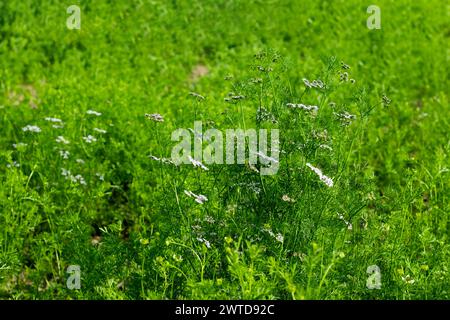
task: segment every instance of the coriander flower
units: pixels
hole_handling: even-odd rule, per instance
[[[38,126],[32,125],[28,125],[21,129],[25,132],[28,131],[37,133],[41,132],[41,130]]]
[[[193,92],[189,92],[189,96],[190,95],[199,99],[200,100],[204,100],[205,98],[205,97],[197,93]]]
[[[94,136],[88,135],[87,137],[83,137],[83,140],[87,141],[86,142],[86,143],[90,143],[98,141],[97,140]]]
[[[389,106],[389,105],[391,102],[391,100],[385,95],[383,95],[382,100],[382,101],[385,106]]]
[[[295,200],[291,198],[287,195],[283,195],[282,198],[283,201],[293,203],[295,202]]]
[[[284,238],[282,234],[280,233],[278,233],[275,237],[276,241],[277,241],[281,243],[285,242],[284,241]]]
[[[324,84],[321,80],[317,79],[318,80],[313,80],[312,82],[305,78],[302,79],[304,83],[307,88],[320,88],[320,89],[324,88]]]
[[[75,181],[79,181],[77,182],[82,185],[86,185],[86,183],[84,179],[81,175],[78,175],[74,177]]]
[[[323,174],[321,170],[315,167],[309,163],[307,163],[306,166],[307,166],[315,173],[319,176],[320,180],[324,183],[329,187],[333,187],[334,184],[332,179]]]
[[[340,219],[347,225],[347,229],[350,230],[354,229],[353,228],[352,223],[351,223],[347,221],[346,220],[343,215],[339,214],[338,215],[339,219]]]
[[[175,164],[172,160],[165,158],[159,158],[155,156],[151,155],[148,156],[148,157],[153,160],[164,163],[165,164],[171,164],[175,165]]]
[[[320,143],[319,148],[331,150],[330,151],[334,150],[331,148],[333,147],[331,147],[328,145],[324,144],[321,144]]]
[[[184,190],[184,193],[188,196],[194,198],[195,201],[200,204],[204,204],[209,199],[205,196],[200,194],[198,195],[190,191],[186,190]]]
[[[414,284],[415,281],[409,274],[404,277],[403,276],[401,277],[404,282],[408,284]]]
[[[102,129],[96,128],[93,129],[93,130],[100,133],[105,134],[107,133],[107,131]]]
[[[269,161],[274,163],[278,163],[279,161],[276,159],[272,157],[270,157],[264,154],[260,151],[257,151],[259,152],[254,153],[262,159],[266,161]]]
[[[197,238],[198,241],[204,243],[207,248],[210,248],[211,246],[209,241],[203,238]]]
[[[164,122],[164,120],[163,116],[157,113],[153,114],[147,114],[146,112],[145,117],[146,117],[151,120],[155,121],[156,122]]]
[[[12,164],[7,164],[6,166],[7,168],[18,167],[16,168],[20,167],[20,165],[17,161],[13,161]]]
[[[287,106],[295,109],[296,108],[302,109],[308,111],[317,112],[319,108],[318,107],[313,105],[296,104],[290,103],[286,103]]]
[[[69,151],[61,150],[59,152],[60,156],[64,159],[68,159],[70,154]]]
[[[16,144],[12,144],[13,148],[17,149],[19,148],[29,146],[25,143],[20,142]]]
[[[208,215],[207,215],[204,220],[205,221],[211,224],[214,224],[215,222],[214,218]]]
[[[68,140],[66,140],[63,136],[59,136],[56,138],[56,142],[59,143],[66,144],[66,145],[70,143]]]
[[[50,122],[57,123],[62,123],[62,120],[57,118],[46,117],[45,120]]]
[[[209,169],[201,163],[201,162],[194,159],[190,156],[188,156],[188,160],[195,166],[193,167],[199,167],[206,171],[210,170]]]
[[[92,110],[87,110],[87,111],[86,113],[90,115],[101,116],[102,114],[102,113]]]

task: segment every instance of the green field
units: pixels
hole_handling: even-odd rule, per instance
[[[447,1],[433,0],[362,1],[164,0],[65,1],[0,0],[0,299],[450,299],[450,144],[449,67],[450,7]],[[207,129],[279,130],[279,168],[274,175],[261,175],[264,164],[201,164],[207,167],[169,162],[176,141],[171,138],[174,130],[194,128],[194,121],[201,121],[204,134]],[[80,6],[80,29],[67,27],[69,5]],[[369,29],[367,22],[372,13],[366,10],[371,4],[380,7],[380,29]],[[194,132],[191,141],[207,145],[206,137]]]

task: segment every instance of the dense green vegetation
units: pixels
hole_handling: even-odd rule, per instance
[[[328,1],[176,1],[102,0],[67,3],[59,1],[0,0],[0,298],[7,299],[450,299],[450,190],[449,23],[447,2],[435,0],[366,2],[342,0]],[[280,129],[279,171],[274,175],[260,175],[253,165],[207,165],[208,170],[184,164],[178,166],[149,157],[170,158],[175,143],[170,136],[177,128],[193,128],[195,120],[202,121],[204,129]],[[73,3],[81,7],[81,30],[66,28],[67,7]],[[68,265],[81,266],[81,288],[73,291],[66,286]],[[374,4],[381,8],[381,29],[367,29],[367,6]],[[367,268],[376,265],[381,273],[381,289],[369,289]],[[321,169],[334,183],[329,188],[307,164]],[[308,87],[303,79],[322,80],[324,87]],[[289,103],[318,106],[318,111],[293,108]],[[197,201],[184,190],[207,197],[208,201]],[[165,121],[156,121],[145,114],[160,114]]]

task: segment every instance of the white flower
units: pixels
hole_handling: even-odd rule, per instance
[[[332,113],[338,117],[338,118],[342,118],[347,120],[351,120],[356,118],[356,116],[351,114],[346,111],[342,113],[338,113],[334,112]]]
[[[96,138],[90,135],[86,136],[88,137],[83,137],[83,139],[87,142],[85,143],[89,143],[96,142],[97,140]]]
[[[45,120],[50,122],[57,123],[62,123],[62,120],[57,118],[46,117]]]
[[[268,227],[267,225],[261,229],[264,232],[266,232],[277,241],[281,243],[285,242],[284,241],[284,236],[280,233],[275,234],[271,229],[269,225]]]
[[[307,163],[306,166],[307,166],[314,172],[319,176],[320,180],[324,183],[329,187],[333,187],[334,183],[333,183],[332,179],[324,175],[321,170],[313,166],[309,163]]]
[[[149,155],[149,158],[153,160],[167,164],[171,164],[175,165],[173,161],[169,159],[165,158],[159,158],[155,156],[151,155]]]
[[[190,191],[186,190],[184,190],[184,193],[188,196],[194,198],[197,203],[202,204],[209,200],[208,199],[205,195],[200,195],[202,194],[197,195],[194,193]]]
[[[60,129],[65,127],[62,125],[52,125],[53,128]]]
[[[96,128],[93,129],[93,130],[100,133],[105,134],[107,133],[107,131],[102,129]]]
[[[306,87],[311,88],[312,87],[311,84],[308,79],[304,78],[303,77],[303,81]]]
[[[14,161],[13,160],[12,164],[7,164],[6,167],[9,168],[14,167],[12,166],[16,167],[20,167],[20,164],[18,162]]]
[[[409,284],[413,284],[415,281],[409,274],[404,277],[402,277],[402,279],[405,283]]]
[[[272,157],[270,157],[264,154],[260,151],[259,151],[254,154],[258,155],[261,159],[275,163],[278,163],[278,160]]]
[[[349,222],[345,220],[344,216],[338,213],[338,215],[339,219],[340,219],[347,225],[347,229],[350,230],[352,230],[353,226],[352,228],[352,223]]]
[[[282,198],[283,201],[288,202],[294,203],[295,201],[295,200],[291,198],[287,195],[283,195]]]
[[[322,81],[318,79],[319,80],[313,80],[311,83],[308,79],[304,78],[303,77],[303,81],[306,87],[309,88],[313,88],[311,87],[323,89],[324,85]]]
[[[70,180],[74,183],[78,183],[82,185],[86,185],[86,183],[83,177],[80,175],[73,176],[70,171],[71,170],[66,170],[65,168],[61,168],[62,172],[62,174],[65,178]]]
[[[16,144],[11,145],[16,149],[23,147],[25,147],[28,145],[25,143],[20,142]]]
[[[194,92],[190,92],[189,95],[193,96],[199,99],[200,100],[204,100],[205,98],[205,97],[199,94]]]
[[[158,122],[164,122],[163,116],[159,114],[155,113],[156,114],[145,114],[146,117],[151,120]]]
[[[339,113],[333,112],[334,115],[341,121],[344,126],[346,125],[350,125],[355,118],[356,120],[356,116],[351,114],[346,111],[345,112]]]
[[[63,136],[59,136],[56,138],[56,142],[59,143],[66,144],[66,145],[70,143],[68,140],[66,140]]]
[[[59,152],[60,156],[64,159],[68,159],[70,154],[69,151],[60,150]]]
[[[41,132],[41,130],[38,126],[32,125],[28,125],[21,129],[25,132],[28,131],[37,133]]]
[[[85,164],[85,161],[82,159],[76,159],[76,162],[80,164]]]
[[[308,111],[317,112],[319,108],[317,107],[319,106],[310,105],[298,104],[290,103],[286,103],[287,106],[296,109],[294,108],[302,109]]]
[[[275,235],[271,229],[269,228],[264,227],[263,229],[262,227],[262,231],[267,232],[270,236],[275,237]]]
[[[319,145],[319,148],[326,149],[327,149],[331,151],[333,150],[331,146],[330,148],[330,146],[325,144],[323,144]]]
[[[195,166],[193,167],[199,167],[206,171],[210,170],[209,169],[201,163],[201,162],[194,159],[190,156],[188,156],[189,161]]]
[[[324,86],[323,82],[320,80],[312,80],[314,81],[310,84],[314,87],[317,87],[322,89]]]
[[[86,185],[86,183],[84,179],[81,175],[78,175],[74,177],[76,181],[77,181],[82,185]]]
[[[101,116],[102,114],[102,113],[92,110],[88,110],[86,113],[90,115]]]
[[[96,173],[96,176],[102,181],[104,181],[104,175],[99,173]]]
[[[210,248],[211,246],[209,241],[203,238],[197,238],[198,241],[204,243],[207,248]]]
[[[284,242],[284,238],[282,234],[280,233],[278,233],[275,237],[275,238],[278,242],[282,243]]]

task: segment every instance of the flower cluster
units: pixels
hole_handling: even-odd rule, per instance
[[[66,144],[66,145],[70,143],[70,141],[66,140],[63,136],[59,136],[56,138],[56,142],[59,143]]]
[[[194,159],[190,156],[188,156],[188,160],[191,162],[194,167],[199,167],[204,170],[206,171],[210,170],[199,161]]]
[[[40,133],[41,131],[41,130],[38,126],[32,125],[28,125],[24,127],[21,129],[25,132],[30,131],[28,132]]]
[[[346,126],[351,124],[354,119],[356,119],[356,116],[351,114],[346,111],[341,113],[333,112],[333,113],[342,123],[342,125]]]
[[[193,92],[189,92],[189,96],[190,95],[200,100],[204,100],[205,98],[205,97],[197,93]]]
[[[280,233],[275,234],[271,229],[270,227],[266,225],[265,227],[261,229],[263,232],[267,232],[271,237],[275,238],[275,240],[281,243],[285,242],[284,241],[284,236]]]
[[[94,136],[90,135],[89,135],[85,137],[83,137],[83,141],[84,139],[86,143],[92,143],[97,141],[97,140]]]
[[[172,160],[165,158],[159,158],[155,156],[151,155],[149,155],[149,158],[156,161],[159,161],[166,164],[171,164],[175,165],[175,164]]]
[[[87,111],[86,113],[90,115],[101,116],[102,114],[102,113],[92,110],[87,110]]]
[[[164,119],[162,115],[156,113],[154,114],[147,114],[146,112],[145,117],[153,121],[158,122],[164,122]]]
[[[343,221],[347,226],[348,231],[349,230],[352,230],[353,228],[352,223],[351,223],[345,219],[343,215],[339,214],[338,215],[339,219]]]
[[[275,117],[271,112],[267,111],[264,107],[259,107],[261,108],[258,108],[256,116],[257,121],[260,122],[269,121],[273,123],[277,123],[277,121]]]
[[[332,179],[323,174],[321,170],[320,169],[315,167],[309,163],[307,163],[306,166],[308,167],[315,173],[319,176],[319,179],[329,187],[333,187],[334,184]]]
[[[195,201],[200,204],[204,204],[208,199],[205,195],[201,195],[201,194],[198,195],[188,190],[184,190],[184,193],[188,196],[194,198]]]
[[[319,108],[317,107],[319,106],[311,105],[297,104],[291,103],[287,103],[286,105],[291,108],[296,109],[294,108],[302,109],[308,111],[317,112]]]
[[[70,170],[67,170],[63,168],[61,168],[62,172],[62,175],[67,179],[73,182],[74,183],[78,183],[81,185],[86,185],[86,183],[84,179],[81,175],[75,175],[75,176],[71,174]]]
[[[309,88],[320,88],[320,89],[324,88],[325,85],[324,84],[321,80],[313,80],[311,83],[308,79],[304,78],[303,81],[306,87]]]

